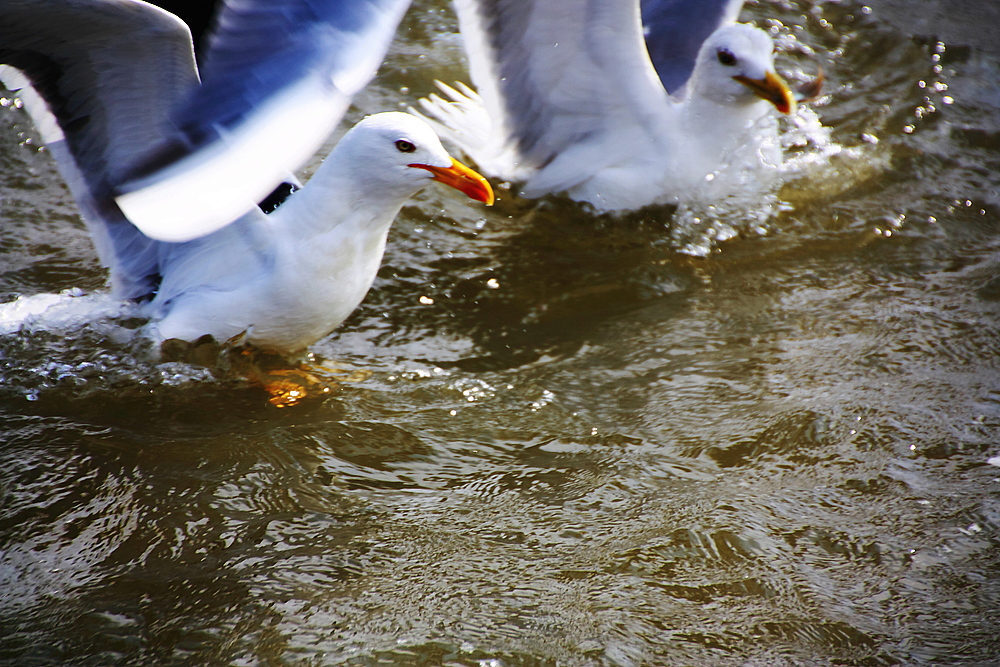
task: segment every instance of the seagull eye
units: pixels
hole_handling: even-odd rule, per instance
[[[727,66],[733,66],[737,63],[737,58],[728,50],[722,49],[717,52],[717,56],[718,60],[722,65]]]
[[[416,146],[408,140],[396,140],[395,145],[400,152],[407,153],[411,153],[416,150]]]

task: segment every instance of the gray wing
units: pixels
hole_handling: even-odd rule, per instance
[[[375,75],[410,0],[248,0],[228,2],[222,9],[202,64],[202,84],[172,115],[177,130],[170,142],[136,169],[131,179],[118,187],[116,201],[130,219],[152,237],[173,241],[187,240],[210,233],[247,212],[314,154],[336,126],[353,96]]]
[[[111,269],[114,289],[121,297],[134,298],[149,294],[158,283],[157,245],[126,220],[111,199],[112,189],[129,174],[129,166],[158,145],[167,130],[169,110],[177,98],[182,98],[198,83],[188,28],[175,17],[146,3],[127,0],[5,0],[0,3],[0,64],[0,79],[7,87],[18,91],[78,202],[103,263]]]
[[[551,163],[569,147],[623,127],[650,127],[659,123],[668,100],[645,51],[637,0],[455,0],[461,30],[470,64],[470,73],[495,128],[506,135],[505,140],[517,147],[522,164],[539,169]]]
[[[688,80],[693,70],[700,47],[710,34],[723,25],[735,21],[743,5],[743,0],[641,0],[641,13],[646,45],[650,58],[665,89],[672,94],[676,94]]]

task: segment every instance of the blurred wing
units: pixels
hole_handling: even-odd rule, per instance
[[[641,13],[646,45],[650,58],[665,89],[671,94],[676,94],[690,77],[701,45],[715,30],[725,24],[735,22],[742,7],[744,0],[641,0]]]
[[[0,10],[0,80],[21,97],[78,202],[103,263],[111,269],[115,289],[122,297],[140,297],[154,289],[157,279],[156,243],[143,235],[126,220],[110,198],[111,189],[128,174],[128,165],[147,153],[162,140],[171,106],[198,83],[188,28],[171,14],[136,0],[2,0]]]
[[[456,0],[459,22],[470,63],[470,72],[494,127],[517,149],[522,165],[541,169],[568,147],[613,131],[615,127],[650,127],[656,124],[668,99],[648,58],[643,41],[637,0]]]
[[[353,97],[374,75],[411,0],[229,0],[222,10],[202,67],[202,86],[173,114],[178,131],[171,144],[145,162],[136,172],[134,178],[118,187],[116,201],[131,221],[153,238],[177,242],[206,235],[245,214],[314,154],[334,129]]]

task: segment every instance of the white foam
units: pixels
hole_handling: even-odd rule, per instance
[[[13,301],[0,305],[0,335],[9,335],[25,329],[67,330],[77,328],[101,319],[125,317],[135,313],[135,306],[105,293],[85,294],[81,289],[73,288],[56,294],[48,293],[19,297]]]

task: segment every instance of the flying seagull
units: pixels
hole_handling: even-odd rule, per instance
[[[766,31],[735,22],[743,0],[643,0],[604,0],[454,0],[475,90],[461,84],[455,88],[439,84],[445,95],[421,100],[422,109],[440,135],[453,141],[488,175],[522,183],[521,195],[531,198],[560,192],[602,211],[626,210],[673,199],[709,180],[740,148],[770,132],[773,141],[760,143],[759,159],[765,164],[781,159],[774,124],[764,128],[759,121],[773,108],[788,115],[796,110],[796,96],[773,68],[773,41]]]

